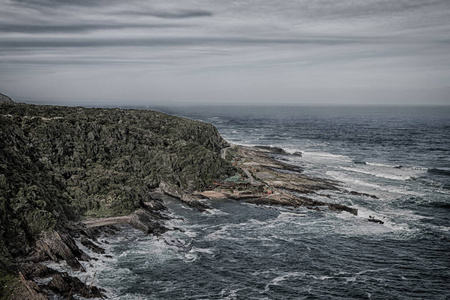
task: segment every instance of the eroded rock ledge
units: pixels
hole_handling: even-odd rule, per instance
[[[303,175],[301,167],[293,166],[276,158],[279,154],[288,155],[282,149],[274,147],[254,147],[234,146],[226,149],[227,153],[223,153],[233,164],[241,170],[241,175],[233,177],[223,181],[216,182],[215,193],[220,192],[224,197],[249,203],[264,205],[274,205],[296,207],[302,206],[312,209],[319,210],[326,208],[332,211],[344,211],[352,214],[357,215],[357,209],[342,204],[336,203],[313,200],[307,195],[317,195],[322,191],[337,191],[350,194],[370,197],[375,198],[375,196],[342,189],[337,181]],[[323,197],[330,197],[324,193]]]

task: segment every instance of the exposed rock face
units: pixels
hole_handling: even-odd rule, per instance
[[[185,192],[171,184],[166,182],[161,182],[160,187],[161,190],[167,195],[180,200],[189,206],[197,209],[198,210],[203,212],[211,208],[210,206],[203,202],[199,201],[200,199],[192,195]]]
[[[137,229],[142,231],[147,234],[162,234],[168,230],[158,219],[156,216],[148,211],[141,209],[134,212],[130,221],[130,225]]]
[[[25,277],[21,274],[20,273],[19,279],[21,284],[16,287],[12,293],[11,298],[17,300],[44,300],[48,299],[45,294],[46,294],[36,283],[30,280],[25,279]]]
[[[81,244],[88,248],[95,253],[100,254],[104,254],[105,252],[105,250],[99,246],[95,244],[85,236],[83,235],[82,235],[80,240]]]
[[[73,296],[74,291],[78,291],[79,295],[86,298],[103,298],[104,295],[102,290],[94,286],[88,286],[82,282],[77,278],[72,277],[65,273],[60,273],[53,276],[52,280],[48,283],[47,287],[56,293],[65,297],[65,299],[74,299]]]
[[[14,102],[11,98],[6,95],[5,95],[1,93],[0,94],[0,103],[11,104],[15,103]]]
[[[69,266],[75,270],[84,270],[83,266],[80,263],[77,258],[77,257],[83,260],[87,260],[88,256],[83,252],[79,249],[72,237],[68,235],[59,233],[55,231],[44,233],[42,237],[36,242],[36,247],[38,251],[41,251],[54,261],[57,262],[61,260],[65,260]]]

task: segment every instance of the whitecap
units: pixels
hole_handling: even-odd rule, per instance
[[[384,164],[380,163],[366,162],[366,165],[376,166],[380,167],[393,168],[399,168],[402,167],[398,165]]]
[[[333,154],[325,152],[316,152],[302,151],[302,156],[305,160],[306,159],[318,160],[318,162],[330,161],[330,160],[334,161],[343,162],[352,162],[352,160],[348,156],[336,154]]]
[[[324,275],[320,276],[314,276],[313,274],[312,278],[323,281],[326,280],[334,278],[333,276],[328,276]]]
[[[214,253],[214,249],[212,248],[200,248],[194,247],[188,252],[191,253],[204,253],[213,255]]]
[[[354,177],[346,174],[342,172],[334,171],[327,171],[325,174],[330,177],[344,183],[348,184],[348,186],[357,189],[358,191],[361,187],[366,188],[366,191],[381,190],[385,189],[383,187],[377,184],[364,181],[359,178]]]
[[[412,174],[402,174],[399,172],[395,172],[398,174],[394,174],[394,172],[389,173],[385,171],[384,172],[379,170],[380,169],[368,169],[370,170],[364,169],[360,169],[345,167],[339,167],[342,169],[347,171],[365,174],[370,175],[377,177],[395,180],[399,180],[404,181],[410,179],[414,177]]]
[[[421,176],[421,175],[425,174],[426,170],[427,169],[406,167],[399,168],[388,165],[378,164],[369,164],[365,165],[361,165],[357,168],[353,167],[345,167],[341,166],[340,168],[347,171],[365,174],[388,179],[404,181],[412,178],[416,178]]]
[[[279,285],[281,281],[282,282],[292,277],[296,278],[297,277],[304,277],[306,273],[302,272],[282,272],[276,277],[272,279],[269,283],[265,285],[264,291],[267,292],[270,290],[270,286],[273,285]]]

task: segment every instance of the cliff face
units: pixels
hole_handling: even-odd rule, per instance
[[[15,257],[28,254],[40,232],[63,228],[71,221],[75,221],[85,216],[115,216],[129,214],[143,205],[149,198],[149,192],[163,183],[185,191],[201,190],[210,185],[216,180],[230,176],[236,170],[227,162],[220,158],[220,149],[227,145],[212,125],[151,111],[112,109],[94,109],[20,104],[11,105],[3,103],[0,107],[0,264],[9,265]]]

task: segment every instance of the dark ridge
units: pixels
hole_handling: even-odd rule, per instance
[[[428,169],[428,171],[427,172],[431,174],[441,175],[446,176],[450,176],[450,169],[446,169],[432,168],[433,169]]]
[[[267,146],[254,146],[254,148],[267,151],[268,152],[272,154],[287,155],[289,154],[283,149],[279,147]]]
[[[283,148],[279,147],[269,146],[261,146],[257,145],[259,146],[254,146],[252,147],[261,150],[262,150],[271,154],[280,155],[294,156],[298,156],[300,157],[302,156],[302,152],[298,151],[291,153],[286,152]]]
[[[430,205],[437,208],[450,209],[450,203],[436,202],[431,202]]]
[[[438,147],[431,147],[426,149],[428,151],[447,151],[450,149]]]

